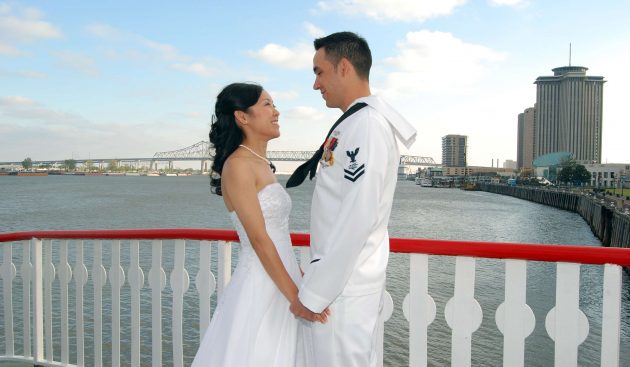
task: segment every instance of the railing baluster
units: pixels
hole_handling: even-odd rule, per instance
[[[72,277],[72,272],[68,263],[68,240],[62,240],[60,246],[60,251],[59,276],[61,296],[61,361],[64,365],[69,363],[69,341],[68,310],[68,285]]]
[[[525,338],[533,332],[535,325],[535,317],[531,309],[526,303],[527,262],[523,260],[505,260],[505,301],[498,308],[496,312],[495,319],[500,332],[504,333],[503,352],[503,365],[513,367],[524,366],[524,345]]]
[[[54,361],[54,353],[52,333],[52,284],[55,278],[55,268],[52,262],[52,240],[44,240],[44,265],[43,269],[44,273],[44,291],[45,315],[44,319],[45,323],[45,352],[46,360],[50,361]]]
[[[157,367],[162,367],[162,326],[161,321],[162,313],[161,308],[162,304],[161,299],[161,295],[166,283],[166,276],[162,267],[162,241],[158,240],[154,240],[152,243],[152,266],[149,273],[149,282],[152,292],[152,366]]]
[[[120,367],[120,311],[121,305],[120,292],[121,288],[125,281],[125,274],[120,262],[120,240],[114,240],[112,243],[112,259],[109,277],[112,295],[111,302],[112,315],[111,319],[112,341],[112,360],[111,362],[113,367]]]
[[[130,247],[130,259],[131,257],[128,279],[131,291],[131,366],[140,366],[140,347],[141,343],[140,336],[140,291],[143,287],[144,283],[144,275],[139,263],[139,240],[132,240]]]
[[[12,284],[16,274],[16,269],[12,261],[13,254],[12,253],[12,242],[3,243],[3,262],[0,273],[3,281],[4,305],[4,310],[5,348],[7,356],[14,356],[14,344],[13,321],[13,299],[12,294],[13,289]]]
[[[223,246],[219,245],[218,250],[218,288],[217,293],[219,298],[222,296],[224,288],[229,282],[231,278],[231,266],[232,246],[232,242],[226,242],[222,245]]]
[[[545,321],[545,326],[548,333],[555,342],[555,351],[554,360],[555,366],[578,366],[578,346],[587,338],[589,326],[588,320],[584,314],[579,308],[579,296],[580,264],[570,263],[557,263],[556,296],[556,305],[548,314]]]
[[[211,318],[211,308],[210,303],[211,297],[216,288],[216,281],[211,269],[211,241],[200,241],[199,271],[195,279],[196,288],[199,295],[200,341],[202,340]]]
[[[428,341],[427,328],[434,321],[436,314],[436,306],[434,301],[428,292],[428,255],[420,254],[410,254],[410,291],[403,301],[403,311],[404,315],[409,322],[409,367],[426,367],[428,364],[428,352],[427,345]]]
[[[33,249],[33,313],[33,332],[34,340],[33,344],[34,356],[33,355],[35,364],[44,360],[44,342],[43,331],[44,327],[43,314],[43,265],[42,250],[43,244],[41,239],[32,239]]]
[[[601,357],[600,366],[615,367],[619,365],[620,346],[621,304],[622,282],[622,268],[617,265],[605,264],[604,269],[602,325],[602,336]]]
[[[84,286],[86,285],[88,278],[88,274],[87,269],[84,263],[84,250],[83,241],[77,241],[76,255],[74,271],[75,287],[76,296],[75,297],[76,336],[77,366],[85,366],[85,348],[84,344],[85,340],[84,333],[85,333],[84,324],[84,312],[83,308],[84,296]]]
[[[172,312],[172,336],[173,358],[173,365],[176,367],[183,367],[183,297],[189,286],[189,277],[188,273],[184,267],[185,263],[185,252],[186,242],[183,240],[175,240],[174,267],[170,277],[171,287],[173,291]]]
[[[482,311],[478,302],[474,299],[475,281],[475,259],[470,257],[457,257],[456,261],[455,284],[454,297],[447,302],[445,309],[445,317],[448,324],[452,330],[452,339],[451,366],[456,366],[460,367],[471,366],[471,347],[472,333],[477,330],[481,323],[482,319]]]
[[[102,240],[96,240],[94,246],[93,274],[94,292],[94,367],[101,367],[103,362],[102,351],[103,340],[102,323],[102,289],[106,283],[107,277],[106,271],[102,264]]]
[[[23,321],[23,340],[24,356],[28,358],[32,357],[31,330],[31,283],[33,278],[32,275],[33,267],[31,263],[31,242],[27,240],[23,240],[21,243],[23,251],[23,262],[21,268],[21,275],[23,282],[23,301],[22,305]]]

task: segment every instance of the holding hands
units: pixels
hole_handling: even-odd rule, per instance
[[[313,322],[319,322],[325,324],[331,311],[327,308],[321,313],[315,313],[310,310],[302,304],[298,297],[295,297],[290,306],[290,311],[297,317]]]

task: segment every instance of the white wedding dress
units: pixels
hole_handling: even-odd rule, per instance
[[[231,211],[230,216],[238,234],[241,247],[238,264],[219,302],[193,362],[192,367],[296,367],[298,337],[298,321],[289,310],[289,303],[276,286],[264,269],[253,249],[243,227],[235,213]],[[257,194],[264,218],[267,232],[274,243],[288,273],[299,286],[301,276],[300,270],[293,251],[289,233],[288,222],[291,209],[291,200],[288,194],[278,182],[265,187]]]

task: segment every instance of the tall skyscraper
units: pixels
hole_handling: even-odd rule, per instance
[[[449,167],[466,167],[467,143],[467,136],[463,135],[447,135],[442,138],[442,166]]]
[[[535,117],[535,107],[531,107],[524,110],[524,112],[518,115],[518,130],[517,153],[517,167],[520,169],[529,169],[533,167],[532,163],[534,159],[534,139]]]
[[[571,152],[575,161],[601,163],[602,131],[603,92],[604,76],[586,76],[587,67],[577,66],[566,66],[552,69],[554,76],[541,76],[536,79],[537,91],[535,113],[534,144],[533,148],[534,158],[548,153],[559,152]]]

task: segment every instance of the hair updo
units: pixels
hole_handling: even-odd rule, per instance
[[[244,138],[243,132],[237,124],[234,114],[235,111],[241,111],[246,112],[249,108],[257,103],[262,93],[263,89],[260,85],[251,83],[234,83],[227,86],[218,94],[209,135],[209,139],[214,151],[211,179],[211,188],[214,193],[221,195],[221,180],[220,176],[226,159],[237,149],[242,142]]]

